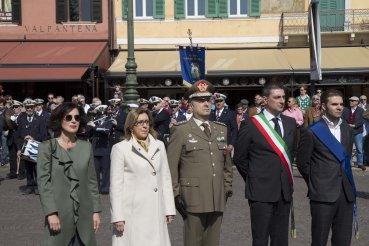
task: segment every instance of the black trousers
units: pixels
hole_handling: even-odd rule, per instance
[[[100,193],[101,192],[109,192],[110,180],[110,156],[108,155],[104,155],[106,156],[95,156],[94,159],[95,168],[97,176],[98,185]]]
[[[12,143],[9,147],[8,145],[9,151],[9,156],[10,170],[10,174],[17,174],[17,149],[16,144]],[[21,171],[20,169],[19,171]]]
[[[24,164],[26,171],[27,186],[37,186],[37,176],[36,163],[23,160],[21,160],[21,163],[24,162]]]
[[[268,246],[269,240],[269,236],[271,240],[271,246],[288,246],[288,240],[289,218],[290,212],[291,202],[286,202],[282,197],[276,202],[263,202],[253,201],[249,200],[250,211],[251,217],[251,222],[253,242],[252,245],[255,246]]]
[[[312,246],[326,246],[330,230],[332,229],[332,235],[331,242],[332,246],[349,246],[351,243],[352,232],[353,214],[353,203],[347,201],[346,197],[343,190],[341,188],[341,193],[337,201],[332,203],[324,202],[310,201],[311,214],[312,218],[311,230],[312,234]]]

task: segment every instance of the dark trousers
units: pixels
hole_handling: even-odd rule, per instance
[[[16,144],[12,143],[9,147],[8,145],[9,151],[9,158],[10,170],[10,174],[17,174],[17,149]]]
[[[220,237],[220,230],[222,221],[223,213],[221,212],[211,212],[209,213],[188,213],[185,221],[184,222],[184,246],[218,246]]]
[[[23,160],[20,161],[25,163],[24,164],[26,170],[27,186],[37,186],[37,178],[36,163]]]
[[[284,201],[281,195],[280,201],[274,202],[263,202],[253,201],[249,200],[250,211],[251,217],[251,222],[253,242],[252,246],[268,246],[269,236],[271,240],[271,246],[288,246],[288,240],[289,218],[291,203]]]
[[[69,246],[84,246],[84,245],[79,235],[78,231],[76,231],[76,233],[68,245]]]
[[[109,192],[110,180],[110,157],[109,155],[106,155],[102,156],[95,156],[94,159],[95,168],[97,176],[98,185],[100,193],[101,192]]]
[[[310,201],[311,214],[312,218],[311,230],[312,234],[312,246],[326,246],[330,230],[332,229],[332,235],[331,242],[332,246],[349,246],[351,243],[352,232],[353,214],[353,202],[348,202],[344,193],[341,189],[341,193],[337,201],[332,203],[324,202]]]

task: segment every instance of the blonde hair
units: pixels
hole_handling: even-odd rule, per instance
[[[131,110],[128,114],[125,122],[124,129],[124,139],[130,140],[132,136],[132,130],[136,123],[139,116],[139,115],[143,114],[147,114],[147,115],[149,119],[149,134],[151,134],[156,140],[157,138],[157,134],[153,127],[154,127],[154,123],[153,118],[149,110],[147,109],[141,108],[137,108],[139,109]]]

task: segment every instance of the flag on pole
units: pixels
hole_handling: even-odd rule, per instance
[[[320,27],[319,4],[319,0],[311,0],[309,7],[308,16],[309,39],[310,51],[310,77],[311,81],[318,81],[322,80],[321,61],[321,38]]]
[[[179,49],[180,56],[181,72],[184,84],[184,85],[189,87],[195,82],[201,79],[205,79],[205,48],[203,47],[184,46],[180,46]]]

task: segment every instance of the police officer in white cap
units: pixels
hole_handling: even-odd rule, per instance
[[[17,146],[18,152],[17,154],[20,155],[20,151],[25,141],[30,140],[35,140],[39,142],[46,140],[48,136],[47,134],[46,125],[43,119],[36,114],[35,115],[34,109],[36,102],[31,99],[27,99],[23,102],[26,112],[21,114],[17,119],[18,127],[15,136],[15,142]],[[37,178],[36,169],[36,164],[37,163],[25,160],[21,160],[20,166],[24,166],[26,170],[27,186],[25,190],[24,189],[24,194],[29,194],[33,193],[38,194],[37,184],[36,182]]]
[[[163,100],[160,98],[156,96],[152,96],[149,100],[149,101],[152,106],[152,113],[154,120],[154,127],[158,134],[158,139],[162,141],[167,142],[167,136],[168,138],[170,132],[169,131],[170,117],[169,113],[165,110],[164,109],[163,104]]]
[[[169,105],[171,109],[172,114],[171,117],[171,124],[170,126],[177,123],[177,122],[186,121],[186,117],[179,109],[179,101],[174,99],[172,99],[169,101]]]

